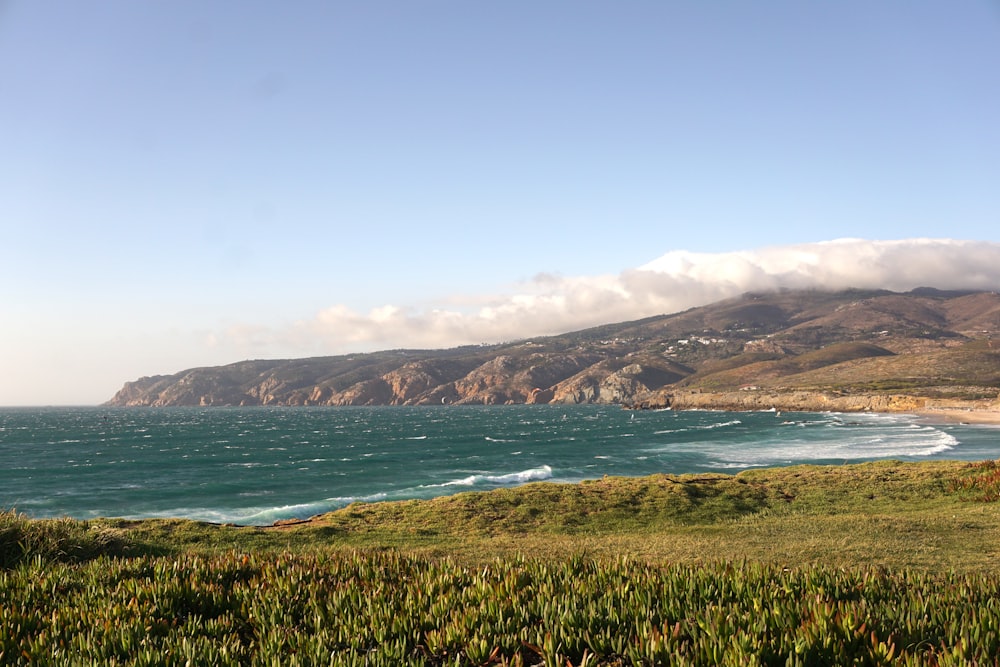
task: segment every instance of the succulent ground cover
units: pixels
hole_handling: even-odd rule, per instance
[[[238,665],[576,665],[996,664],[1000,649],[1000,522],[996,502],[996,464],[881,462],[837,467],[806,466],[724,475],[607,479],[579,485],[544,484],[426,501],[353,506],[299,525],[261,529],[171,521],[31,521],[13,512],[0,513],[0,664]]]
[[[576,558],[554,562],[508,558],[478,568],[389,552],[299,555],[241,554],[93,560],[83,565],[51,564],[35,559],[0,574],[0,651],[5,664],[268,665],[272,664],[471,665],[493,664],[716,665],[789,664],[989,664],[1000,651],[1000,578],[992,574],[936,574],[866,568],[841,570],[814,565],[791,569],[757,563],[656,565],[623,559],[607,561]]]

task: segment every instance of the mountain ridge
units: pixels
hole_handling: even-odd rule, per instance
[[[935,398],[990,400],[1000,393],[1000,306],[997,292],[918,289],[904,293],[881,290],[789,290],[754,292],[676,313],[599,326],[564,334],[491,345],[471,345],[438,350],[397,350],[284,360],[248,360],[222,366],[192,368],[174,374],[145,377],[126,383],[105,406],[365,405],[515,404],[520,403],[609,403],[645,407],[683,406],[693,397],[738,392],[742,403],[756,390],[776,395],[806,392],[842,397],[894,393]]]

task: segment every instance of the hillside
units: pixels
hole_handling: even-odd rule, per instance
[[[0,631],[0,660],[3,664],[392,665],[810,665],[994,665],[1000,652],[998,463],[878,461],[851,465],[754,469],[734,475],[657,475],[641,478],[607,477],[575,484],[542,483],[424,500],[355,504],[307,521],[264,527],[244,527],[171,519],[30,520],[13,512],[0,512],[0,597],[5,603]]]
[[[443,404],[608,403],[654,407],[688,405],[677,397],[703,396],[697,408],[712,404],[707,394],[741,392],[740,399],[760,391],[767,395],[818,392],[840,397],[892,393],[932,398],[995,399],[1000,391],[1000,295],[994,292],[949,292],[923,288],[906,293],[873,290],[756,292],[679,313],[511,343],[436,350],[399,350],[292,360],[246,361],[223,366],[189,369],[173,375],[146,377],[128,383],[106,404],[115,406],[344,405],[439,405]],[[851,409],[867,409],[863,401]]]

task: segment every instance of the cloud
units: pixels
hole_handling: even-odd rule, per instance
[[[433,348],[510,340],[571,331],[597,325],[675,312],[744,293],[782,288],[883,288],[901,292],[925,285],[942,289],[1000,289],[1000,243],[933,239],[885,241],[842,239],[833,241],[714,254],[672,251],[639,267],[615,275],[562,277],[543,273],[501,295],[463,296],[460,308],[455,301],[442,301],[443,307],[421,310],[388,304],[363,314],[341,305],[329,306],[310,321],[297,323],[291,330],[273,331],[267,336],[255,329],[253,339],[317,353],[341,353],[392,348]]]

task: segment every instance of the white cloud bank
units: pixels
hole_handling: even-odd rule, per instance
[[[387,305],[362,314],[339,305],[323,310],[312,320],[285,331],[255,330],[252,336],[234,335],[229,341],[274,345],[331,354],[391,348],[439,348],[471,343],[494,342],[572,331],[592,326],[675,312],[747,292],[789,288],[883,288],[901,292],[925,285],[942,289],[1000,289],[1000,243],[933,239],[880,241],[844,239],[810,244],[767,247],[755,250],[712,254],[672,251],[638,268],[615,275],[588,277],[537,276],[531,283],[519,285],[507,295],[464,300],[463,306],[423,310]]]

